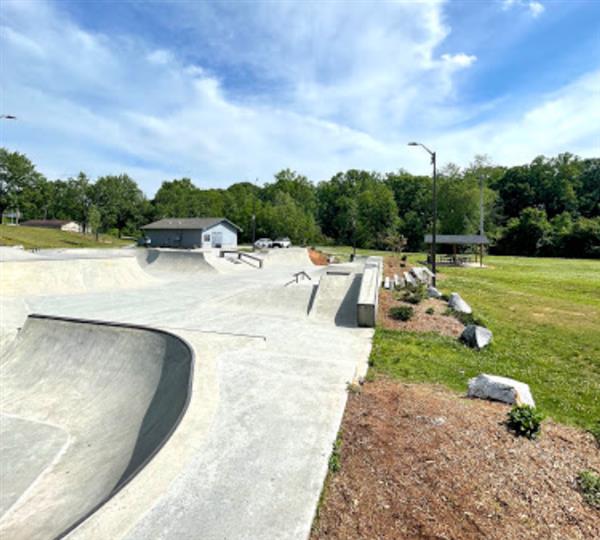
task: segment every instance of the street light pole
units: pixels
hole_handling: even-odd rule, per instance
[[[420,146],[430,154],[433,171],[433,191],[432,195],[433,201],[432,200],[433,215],[432,232],[431,255],[431,269],[433,274],[432,283],[435,288],[437,280],[436,259],[436,251],[437,221],[437,175],[436,152],[432,151],[422,143],[414,142],[409,142],[408,146]]]

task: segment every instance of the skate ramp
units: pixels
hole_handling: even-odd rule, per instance
[[[59,294],[79,294],[89,292],[98,292],[110,290],[133,289],[161,283],[142,269],[133,257],[60,259],[52,260],[41,259],[0,262],[0,296],[41,296]]]
[[[171,276],[176,277],[190,276],[201,273],[212,273],[216,272],[215,268],[208,263],[203,252],[183,250],[151,249],[140,250],[137,254],[137,259],[140,267],[152,275],[163,278]]]
[[[279,267],[286,266],[305,268],[306,267],[313,267],[314,265],[310,259],[307,248],[297,247],[293,247],[289,248],[273,248],[264,253],[264,264],[265,268]]]
[[[189,397],[194,354],[186,342],[171,334],[147,328],[31,315],[18,337],[0,358],[0,474],[0,537],[15,540],[49,539],[59,537],[75,526],[121,489],[159,450],[177,426],[185,411]]]
[[[34,260],[38,258],[35,254],[29,251],[25,250],[21,247],[16,246],[14,247],[0,246],[0,262],[5,261]]]
[[[318,320],[333,322],[338,326],[352,327],[356,326],[356,316],[357,302],[362,276],[351,269],[344,268],[328,267],[327,271],[321,276],[310,310],[310,316]]]

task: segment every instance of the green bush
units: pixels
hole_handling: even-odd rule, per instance
[[[333,443],[332,452],[329,461],[328,467],[330,472],[334,473],[338,472],[341,468],[341,454],[342,440],[342,436],[341,431],[336,438],[335,442]]]
[[[426,314],[431,315],[432,315],[436,312],[435,311],[433,307],[429,307],[426,311]]]
[[[410,306],[398,306],[390,308],[389,312],[389,316],[394,320],[407,321],[411,319],[414,315],[414,309]]]
[[[534,439],[538,437],[541,432],[541,425],[544,418],[544,415],[535,408],[529,405],[514,405],[508,414],[508,419],[507,424],[509,429],[515,432],[516,435],[520,436],[524,436],[530,439]]]
[[[583,496],[584,500],[593,507],[600,510],[600,475],[594,471],[588,470],[581,471],[578,476],[578,484]]]
[[[419,284],[415,286],[411,285],[407,285],[400,296],[399,299],[412,304],[418,304],[426,298],[427,298],[427,289],[425,284]]]

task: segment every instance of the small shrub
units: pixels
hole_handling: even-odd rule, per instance
[[[389,315],[393,320],[407,321],[411,319],[414,315],[414,309],[410,306],[398,306],[392,307],[389,311]]]
[[[359,385],[358,384],[348,383],[347,385],[347,389],[348,393],[352,394],[356,394],[360,393],[361,389]]]
[[[541,432],[541,425],[544,418],[543,414],[536,409],[536,408],[529,405],[514,405],[508,414],[508,419],[507,424],[509,429],[515,432],[516,435],[520,436],[524,436],[530,439],[534,439],[538,437]]]
[[[419,284],[415,286],[411,285],[407,285],[402,294],[400,299],[406,302],[417,305],[427,297],[427,290],[425,284]]]
[[[342,436],[341,431],[336,438],[333,444],[332,451],[329,461],[328,467],[330,472],[334,473],[338,472],[341,468],[341,454],[342,440]]]
[[[578,485],[585,501],[593,507],[600,510],[600,474],[590,470],[585,470],[580,472],[577,479]]]
[[[429,307],[426,311],[426,314],[431,315],[432,315],[436,312],[435,311],[433,307]]]

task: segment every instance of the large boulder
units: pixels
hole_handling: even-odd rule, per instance
[[[468,387],[468,396],[477,398],[494,400],[512,404],[536,406],[528,385],[524,383],[508,378],[494,375],[480,374],[477,377],[470,379]]]
[[[427,290],[427,293],[429,298],[433,298],[440,299],[442,296],[441,292],[435,287],[431,286],[429,286]]]
[[[487,346],[492,340],[492,332],[488,329],[484,327],[470,324],[466,326],[459,339],[471,348],[481,349]]]
[[[414,287],[418,285],[418,282],[416,278],[412,274],[408,272],[404,272],[403,276],[406,286],[412,286]]]
[[[467,314],[471,314],[472,310],[470,306],[464,301],[458,293],[452,293],[449,299],[448,303],[449,307],[455,311]]]
[[[434,275],[428,268],[424,267],[414,267],[409,271],[415,278],[419,282],[428,285],[432,285]]]

